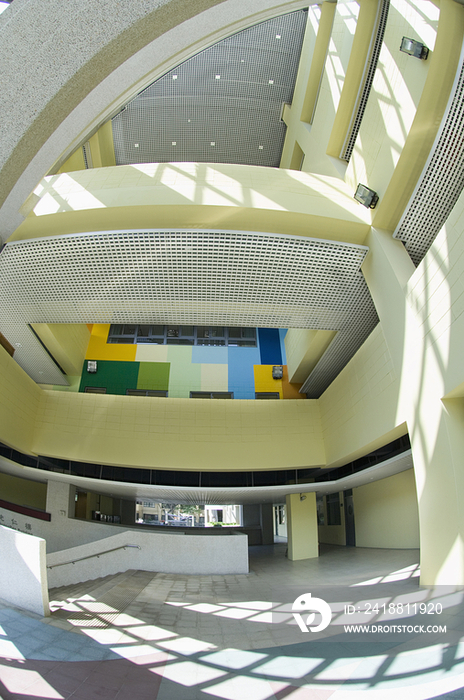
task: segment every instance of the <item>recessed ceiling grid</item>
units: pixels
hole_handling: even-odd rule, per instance
[[[313,239],[248,232],[192,231],[131,231],[69,235],[8,243],[0,256],[0,281],[3,291],[3,303],[0,313],[0,331],[14,344],[21,343],[14,357],[37,382],[56,383],[57,370],[53,369],[53,380],[37,372],[44,359],[44,352],[27,327],[27,323],[141,323],[270,327],[338,330],[343,337],[350,338],[349,349],[342,339],[337,341],[338,353],[344,364],[372,330],[373,305],[360,269],[368,249],[363,246]]]
[[[245,164],[279,167],[286,126],[280,119],[282,104],[292,100],[308,11],[301,10],[268,20],[229,37],[192,57],[150,85],[125,107],[112,121],[116,165],[152,162],[203,162]]]
[[[441,127],[427,164],[421,176],[419,183],[393,236],[404,242],[406,248],[416,267],[421,262],[441,229],[462,192],[464,185],[464,48],[461,57],[460,68]]]

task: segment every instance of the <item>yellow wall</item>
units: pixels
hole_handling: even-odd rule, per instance
[[[324,2],[321,7],[311,5],[308,9],[308,20],[300,60],[299,68],[291,105],[285,105],[282,117],[287,129],[280,165],[281,168],[300,168],[304,153],[298,142],[298,138],[306,142],[310,133],[309,125],[312,120],[320,89],[336,7],[336,3]]]
[[[335,336],[337,331],[319,331],[304,329],[295,329],[291,328],[287,332],[284,340],[287,359],[288,373],[290,382],[299,382],[303,383],[307,378]]]
[[[83,363],[90,337],[90,331],[86,324],[32,324],[34,330],[52,355],[64,370],[67,375],[76,376],[81,375]]]
[[[353,494],[355,521],[356,546],[363,547],[396,548],[419,548],[419,527],[417,497],[414,476],[414,471],[411,469],[394,476],[353,489]]]
[[[137,345],[123,344],[107,344],[107,339],[110,328],[110,324],[94,324],[92,330],[86,352],[85,359],[93,359],[97,358],[102,360],[125,361],[136,361]]]
[[[316,506],[316,493],[310,493],[302,494],[305,500],[301,500],[299,493],[286,496],[286,510],[288,545],[288,558],[291,560],[298,560],[318,557],[317,517]]]
[[[303,163],[303,170],[341,178],[344,173],[344,167],[327,155],[326,151],[345,78],[345,74],[349,61],[359,9],[358,3],[354,0],[341,0],[334,7],[335,12],[330,40],[312,125],[305,122],[301,113],[307,90],[312,57],[315,52],[316,36],[319,30],[320,23],[317,19],[318,8],[310,7],[308,13],[308,27],[303,48],[303,56],[294,93],[291,109],[285,110],[284,119],[288,127],[281,163],[281,167],[289,167],[290,159],[296,141],[307,157]],[[329,15],[331,8],[324,9],[325,2],[322,8],[325,14]]]
[[[430,63],[426,80],[416,114],[390,182],[376,209],[373,225],[383,229],[394,230],[413,192],[419,177],[426,163],[444,113],[456,72],[464,36],[464,13],[461,5],[451,0],[441,0],[437,35],[434,50],[429,57]]]
[[[429,60],[418,60],[398,50],[403,36],[412,37],[425,43],[430,51],[434,50],[439,13],[439,9],[429,0],[415,0],[411,2],[391,3],[377,70],[374,77],[372,91],[376,98],[368,100],[359,131],[359,135],[346,174],[346,179],[354,190],[359,182],[367,184],[382,197],[392,176],[411,128],[431,64],[431,55]],[[428,19],[424,21],[424,13]]]
[[[103,125],[89,140],[92,162],[92,167],[104,167],[116,165],[115,159],[113,137],[111,120]]]
[[[39,402],[42,391],[34,381],[28,377],[15,360],[0,346],[0,441],[25,453],[30,453],[32,444]]]
[[[379,0],[360,0],[360,7],[359,16],[357,20],[352,49],[334,122],[327,149],[327,153],[334,157],[339,158],[346,137],[350,129],[364,75],[366,60],[368,58],[371,38],[376,30],[378,10],[380,4]]]
[[[111,119],[103,125],[88,141],[88,146],[90,147],[91,167],[103,167],[116,165],[115,158]],[[64,173],[87,169],[86,168],[83,151],[83,147],[79,147],[63,164],[57,172]]]
[[[319,399],[328,466],[338,466],[380,447],[407,432],[403,417],[397,415],[399,383],[382,330],[379,324],[356,354]]]
[[[36,187],[35,194],[40,198],[33,211],[9,239],[18,240],[68,233],[107,230],[162,228],[166,226],[262,231],[341,240],[362,244],[369,230],[370,212],[356,203],[351,190],[339,179],[288,170],[255,166],[191,163],[161,163],[98,168],[47,177]]]
[[[198,470],[230,470],[279,469],[323,465],[325,458],[318,405],[317,401],[274,401],[175,399],[66,393],[46,390],[41,393],[42,398],[37,416],[37,428],[33,446],[34,451],[41,454],[97,463],[102,462],[115,465]]]
[[[254,379],[256,392],[278,392],[280,400],[283,398],[282,379],[273,379],[272,375],[273,365],[254,365]]]
[[[25,506],[42,510],[46,510],[47,485],[43,483],[24,479],[6,474],[0,473],[0,499],[22,506]]]
[[[67,159],[63,165],[59,168],[58,173],[63,173],[76,171],[85,169],[85,162],[82,147],[80,147]]]

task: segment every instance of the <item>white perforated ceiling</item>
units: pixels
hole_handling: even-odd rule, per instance
[[[67,383],[26,324],[33,323],[176,323],[180,324],[322,329],[339,331],[322,360],[323,371],[315,369],[309,391],[314,395],[321,393],[355,352],[376,324],[377,316],[360,268],[367,252],[367,247],[323,240],[246,232],[202,231],[159,231],[155,230],[80,234],[7,243],[0,256],[0,281],[3,302],[0,312],[0,330],[17,349],[15,359],[36,382],[58,384]]]

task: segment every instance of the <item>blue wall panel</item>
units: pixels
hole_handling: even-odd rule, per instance
[[[229,391],[233,391],[235,399],[255,399],[254,370],[254,365],[261,364],[259,348],[251,348],[229,347],[228,352],[229,363],[228,368],[228,387]]]
[[[285,365],[287,364],[286,353],[285,345],[284,341],[286,333],[287,333],[287,329],[279,329],[280,342],[282,359],[282,364]]]
[[[280,339],[279,329],[273,329],[266,328],[262,329],[258,329],[258,334],[259,340],[261,361],[257,364],[270,365],[282,365],[282,357]]]
[[[192,351],[192,363],[213,364],[228,364],[228,347],[193,346]]]

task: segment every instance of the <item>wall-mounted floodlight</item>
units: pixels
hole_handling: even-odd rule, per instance
[[[416,40],[405,37],[403,37],[401,42],[400,51],[404,52],[411,56],[421,59],[426,60],[428,56],[429,50],[425,45],[420,42]]]
[[[272,371],[272,378],[275,379],[282,379],[283,375],[283,367],[281,366],[273,366]]]
[[[357,189],[354,195],[355,200],[362,204],[365,207],[373,209],[376,205],[379,199],[379,197],[376,192],[370,189],[366,186],[359,183]]]
[[[97,371],[97,361],[88,361],[87,364],[87,372],[90,373],[96,373]]]

